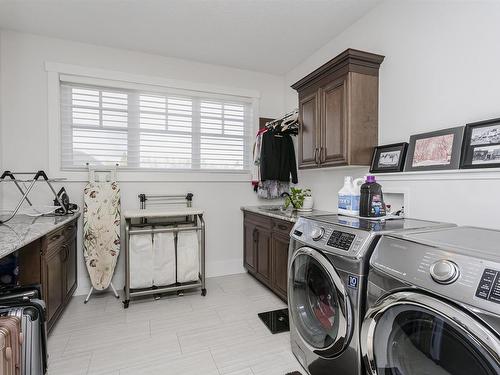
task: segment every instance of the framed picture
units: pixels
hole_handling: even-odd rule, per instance
[[[494,119],[468,124],[466,124],[463,144],[461,168],[485,168],[500,167],[500,119]]]
[[[459,168],[464,130],[463,126],[431,132],[411,136],[404,171],[452,170]]]
[[[401,143],[379,146],[375,147],[373,155],[370,169],[370,173],[382,173],[399,172],[403,171],[406,154],[407,153],[408,143]]]

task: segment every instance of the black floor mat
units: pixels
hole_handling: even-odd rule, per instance
[[[289,331],[289,322],[288,309],[281,309],[267,312],[259,313],[258,316],[273,334]]]

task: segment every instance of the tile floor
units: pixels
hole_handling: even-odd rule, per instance
[[[75,296],[49,338],[49,375],[130,375],[134,374],[149,375],[281,375],[298,370],[303,372],[290,350],[289,333],[272,335],[257,317],[256,313],[286,307],[282,301],[249,275],[240,274],[207,279],[207,297],[202,297],[198,291],[186,294],[182,297],[169,297],[154,301],[148,298],[131,302],[129,309],[123,309],[120,301],[109,294],[94,295],[87,305],[83,304],[84,297]]]

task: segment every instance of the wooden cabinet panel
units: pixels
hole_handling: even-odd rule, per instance
[[[42,284],[42,297],[46,303],[47,313],[47,326],[49,333],[69,302],[77,286],[77,218],[58,229],[25,246],[19,250],[19,281],[21,285]]]
[[[347,112],[346,108],[347,96],[346,81],[342,78],[331,83],[325,86],[321,89],[322,96],[320,111],[322,113],[321,124],[321,133],[320,158],[322,166],[339,165],[347,163],[347,137],[346,120]]]
[[[44,297],[47,309],[47,318],[49,329],[54,323],[53,319],[58,313],[62,305],[64,297],[63,290],[64,286],[62,281],[64,272],[63,267],[63,257],[62,250],[58,252],[53,252],[44,257],[43,262],[44,269],[43,272],[43,280],[42,280],[44,292]]]
[[[270,281],[271,277],[271,234],[269,230],[264,228],[256,227],[257,245],[257,275],[266,281]]]
[[[75,236],[74,238],[69,240],[66,247],[67,254],[65,258],[64,271],[65,269],[65,297],[70,299],[73,292],[76,288],[77,280],[77,255],[76,251],[77,247],[76,238]]]
[[[318,159],[318,136],[319,128],[318,115],[319,97],[317,92],[314,93],[299,100],[299,110],[300,118],[299,120],[301,124],[298,137],[299,138],[298,161],[299,167],[311,167],[316,166]]]
[[[324,166],[359,165],[370,165],[373,149],[378,143],[378,79],[380,64],[384,61],[384,56],[352,49],[348,49],[291,86],[299,93],[299,121],[301,125],[298,140],[299,168],[316,168]]]
[[[247,218],[245,218],[244,227],[244,265],[249,271],[254,272],[256,271],[256,261],[257,257],[256,252],[256,228],[255,224],[251,223]]]
[[[245,214],[244,219],[244,265],[247,271],[268,287],[281,298],[286,301],[287,295],[287,287],[288,277],[287,272],[288,258],[289,236],[290,231],[293,227],[293,223],[281,220],[273,219],[266,216],[253,214],[249,215]]]
[[[273,272],[272,277],[272,282],[273,290],[281,297],[286,300],[287,296],[288,270],[288,254],[290,238],[287,236],[273,232],[272,241],[272,268]]]

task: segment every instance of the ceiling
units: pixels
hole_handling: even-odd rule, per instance
[[[202,62],[276,74],[286,73],[361,17],[378,4],[381,0],[0,0],[0,28],[49,36],[99,45],[139,51]]]

